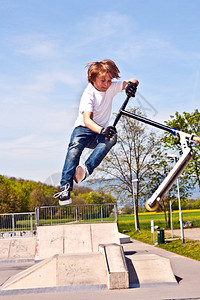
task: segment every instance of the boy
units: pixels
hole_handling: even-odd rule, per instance
[[[109,151],[117,142],[117,136],[115,127],[111,126],[108,126],[112,108],[112,101],[114,96],[126,88],[126,92],[128,96],[134,96],[136,91],[136,87],[139,83],[136,79],[132,79],[125,81],[118,81],[112,82],[113,78],[119,79],[120,78],[119,74],[120,72],[116,65],[112,60],[105,59],[99,62],[87,63],[88,71],[88,84],[81,98],[78,117],[75,122],[68,149],[62,173],[61,183],[61,192],[54,195],[55,198],[59,197],[59,205],[66,205],[71,203],[70,192],[73,188],[73,178],[77,184],[78,183],[86,179],[94,170],[98,166]],[[84,148],[94,149],[83,166],[78,166],[79,164],[80,157]]]

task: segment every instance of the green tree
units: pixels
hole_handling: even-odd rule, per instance
[[[30,202],[29,207],[30,211],[34,211],[37,206],[42,207],[40,206],[44,206],[45,202],[45,198],[42,191],[39,189],[34,189],[30,194]]]
[[[165,122],[169,127],[191,134],[196,134],[194,135],[200,136],[200,113],[197,108],[193,113],[189,113],[185,112],[183,112],[182,116],[180,113],[176,112],[174,116],[170,116],[171,119]],[[194,156],[192,160],[186,169],[185,175],[189,180],[190,178],[190,184],[194,187],[197,183],[200,189],[200,149],[199,144],[192,143],[192,148]],[[183,152],[180,148],[180,140],[176,137],[175,137],[168,133],[165,133],[165,136],[163,140],[167,149],[172,148],[175,150],[179,151],[180,155]]]
[[[20,212],[21,207],[20,206],[20,202],[15,195],[11,189],[9,189],[9,187],[4,184],[1,183],[0,186],[0,213],[7,213]]]
[[[92,192],[86,194],[85,198],[85,202],[88,204],[102,204],[104,202],[104,198],[101,193],[92,191]]]

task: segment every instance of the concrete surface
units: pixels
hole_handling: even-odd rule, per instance
[[[122,289],[129,288],[129,275],[125,257],[124,254],[123,247],[119,245],[115,244],[107,244],[105,245],[100,245],[99,247],[99,251],[104,254],[104,255],[107,274],[108,281],[107,279],[109,289]]]
[[[100,223],[96,224],[73,224],[49,226],[39,226],[37,229],[37,247],[35,259],[38,260],[44,259],[52,256],[56,254],[83,253],[94,252],[98,252],[98,248],[99,244],[115,243],[120,244],[117,225],[116,223]]]
[[[161,285],[172,284],[177,285],[177,281],[174,275],[169,259],[153,254],[143,254],[139,255],[126,255],[127,262],[128,268],[130,272],[130,287],[141,287],[143,286],[160,284]]]
[[[81,299],[82,300],[113,300],[111,299],[120,300],[124,299],[129,300],[137,299],[151,300],[188,299],[200,299],[200,262],[180,256],[162,249],[133,240],[131,243],[123,245],[124,250],[126,255],[134,256],[153,254],[170,259],[171,264],[178,283],[178,285],[147,285],[142,287],[119,290],[107,290],[91,289],[75,291],[74,290],[56,289],[51,290],[50,288],[44,291],[38,291],[37,293],[21,294],[19,293],[3,295],[0,292],[0,298],[3,300],[24,300],[28,298],[30,300],[52,300],[56,298],[56,300],[62,300],[66,299],[75,300]],[[19,271],[18,268],[26,268],[25,263],[12,263],[6,268],[7,264],[1,262],[0,267],[0,281],[1,283],[4,276],[9,277],[11,273]],[[16,267],[16,271],[12,269]]]
[[[123,252],[117,250],[122,248],[119,244],[119,238],[117,223],[100,223],[98,224],[82,224],[47,226],[38,227],[37,236],[37,246],[33,245],[35,243],[30,243],[32,248],[36,248],[36,259],[37,263],[31,267],[17,274],[2,285],[1,290],[15,290],[34,289],[65,286],[86,286],[103,285],[110,288],[128,288],[129,284],[127,270],[122,270],[121,266],[126,264]],[[99,251],[99,243],[109,242],[117,242],[118,244],[110,244],[104,248],[103,256]],[[25,245],[29,242],[22,239],[18,251],[22,250],[22,254],[24,253],[22,243],[24,241]],[[10,243],[18,246],[18,241],[14,239]],[[126,283],[121,281],[125,273]],[[28,253],[28,248],[24,246]],[[108,271],[106,272],[106,266]]]
[[[55,255],[40,262],[35,264],[29,268],[17,274],[4,283],[2,287],[1,286],[2,291],[15,290],[34,289],[54,287],[71,286],[102,285],[107,286],[107,280],[105,264],[104,258],[101,253],[83,253],[85,254],[67,255]]]
[[[126,256],[156,255],[170,259],[172,268],[177,280],[178,285],[162,285],[158,284],[141,286],[137,288],[118,290],[102,290],[92,287],[88,287],[87,290],[83,289],[78,291],[71,290],[71,291],[60,288],[61,289],[48,289],[41,291],[39,289],[35,295],[31,290],[28,296],[21,291],[18,293],[4,295],[0,291],[0,298],[7,300],[8,299],[22,300],[27,299],[34,300],[39,299],[44,300],[58,299],[56,300],[68,299],[73,300],[77,299],[86,300],[91,300],[93,299],[98,300],[102,299],[106,300],[115,298],[115,300],[124,299],[128,300],[131,299],[146,299],[150,300],[165,299],[200,299],[200,262],[172,253],[162,249],[133,240],[131,242],[123,245]],[[8,278],[14,274],[30,266],[34,262],[25,262],[23,261],[19,262],[10,261],[9,263],[1,262],[0,265],[0,282],[1,284]]]
[[[187,228],[185,229],[184,230],[184,237],[188,239],[196,240],[200,240],[200,228]],[[174,229],[173,232],[174,236],[177,236],[181,237],[181,233],[180,229]],[[167,233],[171,234],[171,230],[166,230]]]
[[[72,252],[72,249],[79,249],[79,253],[92,252],[92,246],[91,241],[87,238],[90,234],[90,230],[91,228],[89,224],[82,224],[84,227],[84,231],[82,227],[76,227],[76,240],[74,239],[73,234],[73,228],[71,232],[70,226],[65,236],[64,241],[61,233],[63,233],[63,229],[59,232],[60,229],[56,226],[50,226],[49,231],[51,236],[51,240],[49,244],[49,238],[41,228],[40,236],[40,240],[41,246],[39,250],[39,242],[35,236],[33,237],[14,238],[12,239],[10,238],[0,239],[0,260],[34,259],[37,252],[38,259],[47,255],[49,258],[57,252],[65,253],[67,254]],[[118,238],[116,235],[113,241],[120,241],[120,244],[122,244],[130,242],[130,236],[118,233]],[[45,247],[43,251],[42,245],[48,241],[48,247]],[[38,253],[40,250],[40,256]]]
[[[123,244],[131,242],[130,241],[130,236],[120,233],[117,234],[119,234],[120,244]]]
[[[113,300],[111,299],[120,300],[124,299],[129,300],[137,299],[144,300],[151,300],[188,299],[200,299],[200,262],[172,253],[162,249],[133,240],[131,243],[123,245],[125,255],[134,256],[146,255],[153,254],[170,259],[171,264],[178,283],[178,285],[147,285],[142,287],[118,290],[101,290],[93,288],[85,290],[83,289],[78,291],[70,290],[66,290],[61,288],[57,289],[47,289],[42,291],[38,290],[37,293],[22,294],[18,293],[3,296],[0,292],[0,298],[3,300],[24,300],[28,298],[30,300],[52,300],[56,298],[56,300],[62,300],[66,299],[75,300],[79,299],[84,300]],[[26,263],[20,262],[22,263],[10,263],[8,267],[6,263],[0,263],[0,283],[6,276],[8,277],[14,272],[19,272],[19,269],[27,267]]]
[[[20,259],[34,259],[35,255],[36,245],[36,237],[32,237],[28,238],[22,238],[4,239],[0,239],[0,260],[15,259],[13,260]]]

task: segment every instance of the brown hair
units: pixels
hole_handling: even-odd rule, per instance
[[[120,72],[118,68],[115,63],[111,60],[107,59],[105,59],[99,62],[91,62],[86,65],[86,66],[88,69],[88,82],[93,83],[98,75],[105,75],[109,72],[113,79],[114,78],[118,79],[120,78],[119,74]]]

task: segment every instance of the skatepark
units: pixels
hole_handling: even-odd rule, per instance
[[[114,297],[119,300],[125,297],[129,299],[151,299],[199,299],[200,295],[199,281],[200,277],[200,262],[177,255],[147,244],[132,240],[127,236],[119,234],[116,221],[110,223],[66,224],[47,226],[38,226],[36,236],[10,239],[0,239],[0,262],[1,266],[0,277],[1,286],[0,297],[7,299],[28,299],[52,299],[56,298],[61,299],[110,299]]]

